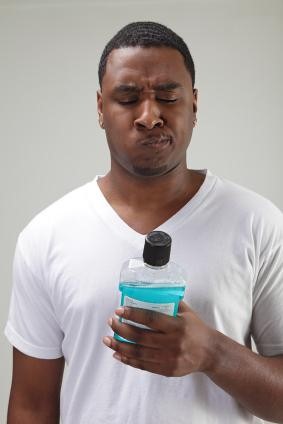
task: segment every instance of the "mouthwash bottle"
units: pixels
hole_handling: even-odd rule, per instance
[[[119,289],[121,292],[121,306],[127,306],[151,310],[173,316],[177,314],[179,302],[183,299],[186,286],[186,272],[177,264],[170,261],[170,255],[172,239],[167,233],[160,231],[154,231],[146,235],[143,253],[143,257],[130,259],[123,264],[120,275]],[[122,318],[121,321],[138,327],[149,329],[145,326]],[[125,342],[131,342],[116,334],[114,336],[117,340]]]

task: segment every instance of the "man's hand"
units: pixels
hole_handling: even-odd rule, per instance
[[[216,384],[233,397],[244,407],[253,414],[263,419],[274,422],[283,423],[283,356],[267,357],[259,355],[216,330],[212,329],[195,314],[183,300],[179,306],[178,315],[174,317],[152,311],[137,308],[121,307],[115,311],[118,316],[150,327],[152,330],[143,329],[121,322],[115,318],[109,319],[109,324],[114,332],[122,337],[135,343],[120,342],[112,337],[104,337],[103,342],[115,352],[113,356],[123,363],[139,369],[166,376],[178,377],[199,371],[203,372]]]
[[[153,311],[137,308],[121,307],[115,311],[118,316],[150,327],[153,331],[139,328],[122,322],[115,318],[109,319],[109,324],[114,332],[126,339],[135,343],[130,343],[120,342],[112,337],[104,337],[103,341],[109,347],[115,351],[114,357],[124,363],[133,367],[161,375],[179,377],[198,371],[205,371],[209,369],[211,361],[211,356],[210,348],[212,339],[215,331],[202,322],[183,300],[179,305],[178,315],[174,317]]]

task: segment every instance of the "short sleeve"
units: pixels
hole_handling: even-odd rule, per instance
[[[13,269],[13,285],[8,320],[5,329],[5,334],[10,343],[23,353],[33,357],[45,359],[54,359],[63,356],[61,347],[63,338],[63,333],[58,324],[46,285],[33,273],[24,256],[23,249],[19,239],[17,245],[14,258]]]
[[[253,305],[252,328],[252,335],[258,350],[261,355],[272,356],[283,354],[283,236],[282,223],[283,217],[280,213],[276,234],[270,235],[260,259],[259,264],[259,269],[253,292]]]

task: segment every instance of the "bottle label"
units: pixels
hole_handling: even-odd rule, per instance
[[[126,306],[138,308],[145,309],[162,313],[172,316],[174,315],[174,310],[175,304],[173,303],[155,303],[145,302],[126,296],[125,295],[123,305]],[[142,324],[131,321],[130,320],[122,319],[122,322],[139,327],[140,328],[146,329],[150,329],[149,327]]]

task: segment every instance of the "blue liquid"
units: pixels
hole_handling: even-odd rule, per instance
[[[178,309],[179,302],[183,299],[185,290],[185,285],[174,285],[160,286],[154,283],[150,284],[140,283],[121,282],[119,285],[119,289],[121,292],[121,307],[124,303],[125,296],[135,299],[139,301],[160,304],[174,304],[173,316],[176,316]],[[115,339],[125,342],[130,342],[115,333],[114,335]]]

